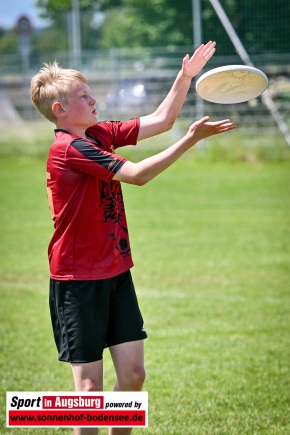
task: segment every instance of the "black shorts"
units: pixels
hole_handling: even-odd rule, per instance
[[[55,340],[59,355],[59,360],[74,363],[87,363],[102,359],[104,348],[112,346],[126,342],[145,339],[147,335],[143,326],[143,319],[139,307],[130,270],[116,277],[102,280],[88,281],[66,281],[50,280],[50,308],[53,331]]]

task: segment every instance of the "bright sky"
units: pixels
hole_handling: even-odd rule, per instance
[[[42,27],[46,24],[45,20],[41,20],[38,16],[39,9],[34,6],[35,0],[0,0],[0,26],[6,28],[12,28],[15,24],[21,15],[26,15],[31,21],[33,27]]]

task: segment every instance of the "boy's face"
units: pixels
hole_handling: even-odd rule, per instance
[[[66,121],[73,126],[76,126],[82,128],[87,128],[95,124],[97,121],[96,100],[91,96],[91,92],[89,87],[86,83],[78,82],[70,94],[67,104],[62,104],[64,110],[66,115]]]

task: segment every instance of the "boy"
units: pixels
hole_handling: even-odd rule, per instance
[[[44,116],[56,125],[56,138],[50,150],[47,163],[47,190],[50,209],[53,217],[55,230],[48,249],[50,268],[50,306],[53,329],[60,360],[71,363],[76,391],[100,391],[103,387],[103,370],[102,357],[104,347],[109,348],[117,376],[115,391],[141,391],[145,378],[143,341],[147,336],[143,326],[143,322],[130,272],[133,265],[120,182],[143,185],[170,166],[186,151],[201,139],[233,129],[235,125],[229,120],[209,123],[209,117],[205,117],[191,125],[186,135],[179,141],[164,151],[138,163],[133,163],[113,153],[115,148],[136,143],[141,140],[164,132],[172,128],[183,104],[192,80],[212,56],[215,50],[215,43],[211,41],[197,49],[191,58],[187,55],[183,60],[182,67],[168,95],[153,114],[123,122],[97,122],[96,101],[91,95],[86,79],[79,71],[62,69],[55,63],[44,66],[31,80],[31,94],[33,103]],[[98,428],[75,428],[75,435],[97,435]],[[126,435],[131,433],[131,428],[109,428],[109,435]]]

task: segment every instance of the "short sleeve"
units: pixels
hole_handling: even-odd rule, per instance
[[[81,138],[79,138],[72,141],[67,149],[66,156],[67,164],[72,168],[79,171],[107,181],[113,178],[114,175],[126,161],[126,159],[115,154],[103,150],[86,140]]]
[[[126,121],[109,121],[103,122],[96,124],[88,129],[87,133],[95,138],[99,142],[100,142],[105,149],[109,150],[113,147],[114,148],[122,147],[128,145],[136,145],[138,137],[140,125],[140,118],[130,120]]]

